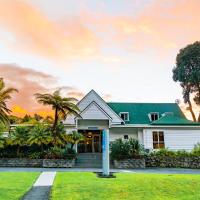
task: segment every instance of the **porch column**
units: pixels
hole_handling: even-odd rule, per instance
[[[109,174],[110,168],[109,170],[110,165],[109,167],[110,162],[109,155],[109,131],[108,129],[104,129],[102,132],[102,147],[103,157],[102,161],[103,171],[103,175],[104,175],[108,176]]]

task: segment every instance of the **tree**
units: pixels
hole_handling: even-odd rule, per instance
[[[60,94],[60,90],[56,90],[53,94],[38,94],[40,93],[35,94],[37,101],[42,104],[45,105],[51,106],[53,111],[54,111],[54,120],[52,130],[54,139],[55,138],[57,133],[56,127],[58,124],[59,120],[63,120],[66,119],[67,115],[68,115],[72,114],[76,116],[79,115],[79,109],[77,105],[75,103],[77,100],[74,98],[62,97]]]
[[[43,146],[49,144],[52,140],[50,129],[50,127],[46,125],[42,124],[38,124],[36,125],[30,130],[27,143],[30,145],[36,144],[36,145],[40,146],[42,151],[43,151]]]
[[[39,121],[43,120],[43,117],[40,115],[36,113],[35,112],[34,117],[35,120],[41,122]]]
[[[5,128],[3,124],[0,123],[0,149],[3,148],[4,148],[6,141],[6,139],[4,135]]]
[[[22,119],[22,123],[26,123],[30,121],[31,119],[32,121],[32,117],[30,115],[26,114]]]
[[[71,142],[71,149],[73,149],[74,145],[79,143],[79,142],[84,140],[85,138],[82,134],[77,132],[78,131],[72,131],[72,133],[67,135],[67,140],[70,144]]]
[[[8,144],[13,145],[17,145],[17,155],[19,155],[20,151],[20,147],[23,146],[27,145],[28,136],[30,129],[29,127],[22,126],[19,126],[15,127],[15,129],[11,131],[8,137],[8,141],[7,139]]]
[[[197,120],[194,113],[191,101],[191,95],[193,95],[194,96],[193,101],[198,105],[200,105],[200,42],[196,42],[192,44],[191,44],[180,50],[176,58],[176,65],[173,70],[173,80],[176,82],[180,82],[181,86],[183,89],[183,94],[184,102],[188,104],[189,105],[189,109],[192,115],[194,121],[198,121]],[[200,112],[199,114],[198,120],[200,123]]]
[[[13,92],[17,92],[17,89],[13,88],[10,87],[6,88],[5,84],[2,78],[0,78],[0,122],[1,122],[6,125],[9,124],[9,115],[11,112],[11,111],[7,106],[7,101],[11,99],[11,95]]]

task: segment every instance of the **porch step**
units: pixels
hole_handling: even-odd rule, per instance
[[[75,165],[76,168],[102,168],[102,153],[79,153],[77,156],[76,162]],[[113,168],[113,166],[111,162],[110,164],[110,168]]]
[[[101,168],[102,166],[102,154],[100,153],[79,153],[77,156],[75,167],[80,168]]]

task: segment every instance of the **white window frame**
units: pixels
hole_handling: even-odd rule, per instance
[[[129,112],[120,112],[119,115],[124,121],[129,121]],[[121,117],[122,114],[126,114],[125,115],[127,114],[127,120],[126,120]]]
[[[162,148],[158,147],[160,148],[154,148],[154,143],[157,143],[159,147],[161,143],[162,144],[164,145],[164,149],[165,147],[165,134],[163,130],[153,130],[152,132],[152,136],[153,148],[154,150],[158,149],[158,150]],[[154,142],[153,134],[156,133],[158,138],[158,140]],[[159,134],[162,133],[163,135],[163,142],[160,141],[160,137]]]
[[[156,121],[157,120],[152,120],[152,115],[157,115],[158,117],[157,121],[159,118],[159,112],[151,112],[150,114],[149,112],[149,116],[151,123],[152,121]]]

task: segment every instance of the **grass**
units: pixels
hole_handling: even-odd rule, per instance
[[[196,200],[200,199],[200,175],[181,175],[147,174],[133,174],[123,173],[116,174],[116,179],[97,178],[95,174],[91,173],[74,172],[59,172],[56,177],[53,188],[52,193],[52,200]]]
[[[39,175],[39,173],[37,172],[0,172],[0,200],[16,200],[21,198],[32,186],[35,181]]]

